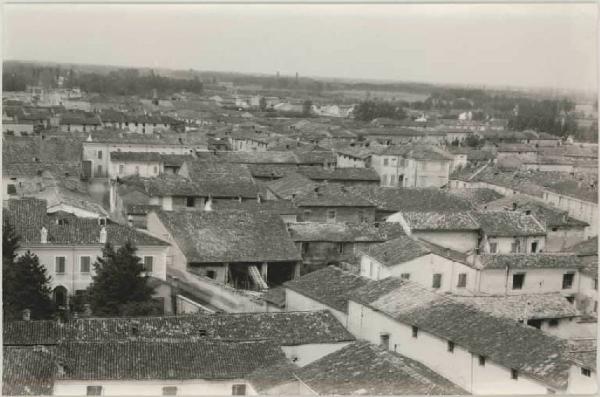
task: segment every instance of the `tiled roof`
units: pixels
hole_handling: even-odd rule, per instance
[[[64,364],[65,368],[64,374],[59,374],[57,379],[68,380],[138,380],[171,379],[175,380],[188,379],[238,379],[273,361],[282,360],[285,356],[280,347],[268,341],[238,342],[206,341],[128,341],[87,343],[70,342],[59,345],[57,351],[65,360]]]
[[[150,134],[128,133],[121,131],[105,129],[104,130],[94,131],[86,134],[84,145],[87,143],[104,143],[127,144],[136,144],[158,146],[178,146],[182,145],[183,140],[180,140],[179,137],[174,134],[162,134],[158,133]]]
[[[293,165],[253,164],[249,164],[245,166],[249,169],[252,176],[256,178],[282,178],[289,174],[296,172],[298,168],[297,166]]]
[[[546,294],[532,294],[510,295],[488,296],[452,296],[454,300],[473,306],[481,310],[497,316],[504,317],[516,320],[538,319],[561,318],[575,317],[581,315],[574,306],[560,293],[548,293]]]
[[[333,170],[328,170],[320,168],[312,167],[308,169],[301,168],[297,171],[301,174],[315,181],[321,181],[325,180],[334,182],[337,181],[374,181],[379,182],[380,178],[376,171],[371,168],[337,168]]]
[[[565,357],[566,342],[532,327],[501,317],[497,317],[460,302],[427,290],[418,284],[393,278],[388,278],[366,286],[358,290],[352,295],[351,299],[380,311],[402,323],[415,326],[440,338],[453,342],[474,354],[481,355],[504,367],[519,370],[525,375],[562,390],[566,389],[568,377],[569,363]]]
[[[157,162],[157,163],[161,161],[161,155],[157,152],[121,152],[118,151],[110,153],[110,161],[120,161],[143,162]]]
[[[283,384],[297,382],[295,374],[300,368],[286,360],[281,360],[277,362],[270,363],[266,366],[260,368],[247,376],[246,378],[251,384],[254,390],[261,395],[268,395],[269,389],[270,389]]]
[[[173,236],[179,247],[185,255],[188,263],[196,262],[201,263],[214,262],[218,263],[227,262],[267,262],[296,261],[301,259],[299,252],[290,238],[282,220],[278,215],[262,213],[232,210],[232,211],[171,212],[157,211],[160,219]]]
[[[392,212],[405,211],[457,211],[468,210],[472,208],[470,204],[467,200],[455,196],[445,191],[435,188],[397,188],[373,186],[361,185],[347,187],[348,190],[372,202],[379,210]]]
[[[365,342],[355,342],[318,360],[307,365],[295,373],[306,384],[320,395],[395,395],[399,394],[414,395],[464,395],[469,393],[436,373],[431,369],[416,361],[403,356]]]
[[[486,203],[481,207],[491,210],[513,210],[514,204],[518,205],[516,211],[523,213],[530,212],[540,223],[548,228],[555,227],[579,227],[583,228],[589,225],[588,223],[580,221],[569,216],[567,212],[541,202],[527,195],[517,194]]]
[[[573,363],[581,367],[588,369],[596,370],[597,364],[596,356],[597,354],[597,338],[591,339],[573,339],[569,341],[569,350],[568,357]]]
[[[26,245],[36,245],[41,244],[41,228],[45,227],[47,231],[47,245],[102,245],[99,240],[102,227],[96,219],[70,217],[60,224],[56,218],[46,215],[46,201],[28,198],[17,200],[12,199],[8,201],[8,208],[5,213],[8,220],[14,227],[17,234],[21,236],[21,244]],[[130,227],[109,222],[106,226],[108,242],[114,245],[120,245],[129,240],[138,246],[164,246],[169,244],[163,241]]]
[[[263,200],[259,202],[257,201],[244,201],[240,202],[235,200],[217,201],[213,203],[212,209],[216,211],[223,210],[241,210],[254,212],[259,211],[263,211],[280,215],[294,215],[299,213],[299,209],[295,207],[291,201],[287,200]]]
[[[358,224],[342,223],[299,222],[291,224],[288,227],[292,240],[299,242],[381,242],[405,234],[400,224],[381,224],[381,227],[375,224],[363,223]]]
[[[379,262],[387,266],[392,266],[406,262],[432,253],[432,251],[419,241],[409,236],[404,236],[370,247],[364,252],[368,255]]]
[[[78,178],[81,172],[81,163],[77,162],[62,163],[32,162],[24,163],[26,162],[21,162],[17,163],[4,163],[2,169],[2,174],[7,177],[31,177],[42,176],[43,171],[52,175],[67,175]]]
[[[485,211],[481,212],[473,212],[472,215],[479,224],[482,230],[486,235],[491,236],[509,237],[516,236],[537,236],[546,234],[546,230],[534,216],[514,211]]]
[[[478,256],[478,261],[484,269],[504,269],[508,267],[512,269],[541,269],[545,268],[570,269],[576,269],[582,267],[583,263],[582,259],[575,255],[569,254],[492,254],[488,255],[482,255]]]
[[[285,288],[282,286],[277,286],[279,287],[270,288],[261,296],[265,301],[281,308],[285,308]]]
[[[391,146],[379,155],[386,156],[400,156],[404,158],[408,158],[418,160],[452,161],[453,157],[451,154],[439,148],[433,146],[419,145],[404,145],[400,146]]]
[[[15,163],[27,163],[36,162],[35,158],[42,164],[70,163],[77,162],[81,159],[82,151],[82,141],[72,137],[49,137],[33,136],[31,137],[3,137],[2,143],[2,161],[3,165]]]
[[[102,125],[100,118],[96,115],[80,113],[73,113],[71,114],[63,114],[60,118],[60,124],[63,125],[75,124],[88,125]]]
[[[278,196],[285,199],[289,199],[293,196],[305,194],[313,190],[318,184],[305,176],[295,172],[292,172],[277,180],[265,183],[268,188]]]
[[[478,207],[490,202],[497,200],[503,197],[502,195],[491,189],[483,188],[466,188],[462,189],[454,189],[447,191],[452,195],[461,199],[468,201],[472,206]]]
[[[479,230],[479,225],[468,210],[459,212],[401,212],[402,216],[409,226],[414,231],[474,231]]]
[[[11,347],[4,345],[3,350],[2,393],[2,395],[52,395],[54,377],[56,369],[56,366],[53,355],[53,350],[39,346],[35,347]]]
[[[325,184],[317,187],[311,192],[300,195],[296,197],[295,202],[298,207],[374,207],[374,205],[369,201],[351,192],[352,191],[344,186],[333,184]]]
[[[56,344],[60,342],[96,342],[138,340],[184,339],[188,340],[205,339],[227,341],[249,341],[269,339],[280,345],[288,346],[317,343],[334,343],[353,340],[353,336],[327,311],[313,311],[309,312],[286,312],[180,315],[182,316],[102,318],[79,319],[65,324],[59,324],[55,321],[19,321],[6,323],[3,329],[3,344],[14,345]]]
[[[186,164],[189,176],[191,180],[209,192],[213,197],[232,197],[255,198],[259,192],[259,189],[252,177],[251,173],[245,165],[228,163],[213,161],[188,161]]]
[[[520,144],[500,144],[499,146],[498,144],[497,152],[537,152],[537,150],[534,145]]]
[[[284,287],[306,296],[343,313],[348,313],[348,296],[351,292],[372,282],[371,280],[343,270],[333,266],[328,267],[309,273],[299,278],[286,282]]]
[[[572,252],[580,256],[598,256],[598,237],[596,236],[580,243],[574,245],[566,249],[567,252]]]

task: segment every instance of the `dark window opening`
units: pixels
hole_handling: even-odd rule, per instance
[[[457,287],[460,288],[465,288],[467,283],[467,274],[465,273],[460,273],[458,276],[458,280]]]
[[[550,319],[549,322],[549,326],[552,327],[557,327],[559,324],[559,320],[557,319]]]
[[[87,386],[86,391],[86,395],[89,396],[101,396],[102,394],[102,386]]]
[[[536,253],[538,249],[538,243],[539,242],[535,241],[533,243],[532,241],[531,247],[531,251],[532,253]]]
[[[178,390],[176,386],[166,386],[162,388],[162,395],[165,396],[176,396],[177,394],[177,390]]]
[[[234,384],[232,387],[232,395],[246,395],[246,385],[244,384]]]
[[[418,336],[418,327],[414,326],[412,326],[412,336],[413,338],[417,338]]]
[[[7,194],[12,195],[10,194],[15,194],[17,193],[16,186],[13,184],[8,184],[7,187]]]
[[[562,289],[568,289],[572,288],[575,274],[571,272],[570,272],[563,275]]]
[[[433,275],[432,286],[432,288],[437,289],[441,288],[441,284],[442,274],[438,273],[437,273]]]
[[[573,296],[569,296],[567,297],[566,298],[569,303],[574,303],[575,297]]]
[[[195,198],[193,197],[186,197],[186,206],[189,207],[195,207]]]
[[[479,366],[485,366],[486,360],[486,358],[485,357],[480,355],[478,358],[479,364]]]
[[[387,334],[381,334],[380,337],[380,346],[386,350],[389,350],[390,335],[386,333]]]
[[[511,370],[511,379],[516,380],[518,379],[519,373],[518,375],[518,370],[512,369]]]
[[[513,275],[513,290],[519,290],[523,288],[524,281],[525,277],[525,273],[518,273]]]
[[[537,319],[531,319],[527,321],[527,325],[531,326],[535,328],[540,329],[541,327],[542,321]]]
[[[401,279],[408,280],[410,279],[410,273],[402,273],[401,275]]]
[[[581,368],[581,373],[582,375],[587,377],[591,377],[591,370],[586,368]]]
[[[454,352],[454,348],[455,346],[454,342],[450,341],[448,341],[447,346],[447,348],[448,352],[452,353]]]
[[[207,270],[206,275],[208,278],[215,279],[216,277],[216,272],[213,270]]]

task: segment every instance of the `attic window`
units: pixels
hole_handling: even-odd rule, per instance
[[[206,335],[207,337],[207,331],[204,329],[200,329],[198,332],[199,336],[205,337]]]
[[[591,370],[587,368],[581,368],[581,373],[582,375],[587,377],[591,377]]]

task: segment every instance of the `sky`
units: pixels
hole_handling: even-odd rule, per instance
[[[290,75],[357,78],[493,86],[538,87],[561,88],[596,91],[597,83],[597,5],[593,4],[420,4],[350,5],[316,4],[226,5],[204,4],[163,5],[151,4],[73,5],[5,4],[3,30],[3,59],[81,63],[163,68],[230,71]]]

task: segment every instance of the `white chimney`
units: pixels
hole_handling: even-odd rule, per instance
[[[22,313],[22,319],[25,321],[30,321],[31,317],[31,310],[29,309],[24,309]]]
[[[204,209],[204,211],[212,211],[212,199],[213,198],[209,197],[205,204]]]
[[[47,235],[48,233],[46,228],[44,227],[42,227],[40,232],[41,236],[40,241],[42,244],[46,244],[47,242]]]
[[[103,226],[100,231],[100,236],[99,241],[101,244],[105,244],[107,240],[107,234],[106,227]]]

